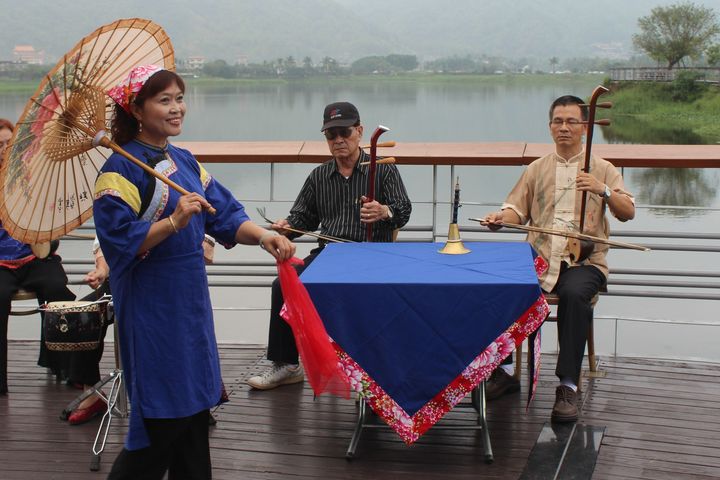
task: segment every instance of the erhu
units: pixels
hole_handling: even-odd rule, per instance
[[[607,126],[611,122],[607,119],[595,120],[595,116],[596,108],[612,108],[611,102],[598,103],[597,101],[600,96],[609,91],[606,87],[599,85],[593,90],[589,104],[581,105],[581,108],[587,106],[588,110],[585,153],[583,171],[590,174],[590,165],[594,124]],[[590,256],[594,250],[595,242],[586,239],[569,237],[568,240],[568,251],[570,260],[576,263],[582,262]],[[588,191],[583,191],[582,193],[579,228],[579,234],[583,234],[585,218],[587,198]]]
[[[368,173],[367,198],[369,203],[375,199],[375,182],[377,158],[378,139],[381,135],[389,130],[389,128],[381,125],[379,125],[373,133],[371,137],[370,148],[370,161]],[[366,241],[372,242],[373,223],[368,223],[366,227]]]
[[[457,177],[454,192],[454,197],[452,205],[452,217],[448,233],[448,239],[444,247],[437,252],[445,254],[465,254],[471,251],[464,246],[461,239],[457,222],[458,216],[458,212],[460,205],[460,194],[459,177]]]

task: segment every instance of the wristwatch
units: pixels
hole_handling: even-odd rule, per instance
[[[385,220],[390,220],[393,218],[393,214],[392,209],[388,206],[386,204],[387,214],[387,219]]]
[[[603,194],[601,195],[604,199],[608,200],[611,196],[612,192],[610,188],[606,185],[605,184],[605,188]]]

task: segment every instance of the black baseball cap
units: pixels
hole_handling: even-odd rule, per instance
[[[323,124],[321,132],[333,127],[349,127],[357,124],[360,120],[359,114],[357,108],[352,104],[348,102],[336,102],[328,105],[325,108],[323,116]]]

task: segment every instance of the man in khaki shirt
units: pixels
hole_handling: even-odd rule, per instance
[[[498,230],[505,223],[525,224],[558,230],[579,231],[582,191],[587,192],[585,220],[583,233],[604,238],[609,237],[609,222],[604,213],[608,210],[620,221],[630,220],[635,216],[634,198],[625,191],[622,176],[612,164],[596,156],[591,156],[590,173],[583,172],[584,162],[583,138],[586,132],[587,108],[582,99],[572,96],[564,96],[555,100],[550,107],[550,132],[556,147],[555,151],[531,163],[508,196],[500,211],[488,214],[485,218],[491,229]],[[588,330],[593,316],[591,300],[606,282],[608,273],[606,257],[609,246],[597,243],[588,259],[579,263],[572,263],[568,251],[568,239],[563,236],[529,232],[527,240],[550,266],[539,279],[543,291],[557,293],[559,300],[557,316],[559,351],[556,373],[560,381],[551,418],[553,422],[572,422],[577,420],[577,389]],[[512,360],[509,356],[508,361],[492,374],[486,388],[488,399],[494,399],[504,394],[519,390],[519,383],[512,375]]]

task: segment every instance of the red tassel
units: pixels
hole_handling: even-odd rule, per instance
[[[281,314],[285,321],[291,326],[299,353],[303,363],[307,377],[316,396],[328,392],[347,399],[350,397],[350,386],[349,381],[342,368],[330,339],[306,289],[300,280],[292,264],[303,264],[302,260],[295,257],[287,261],[278,262],[278,269],[279,279],[285,302]]]

